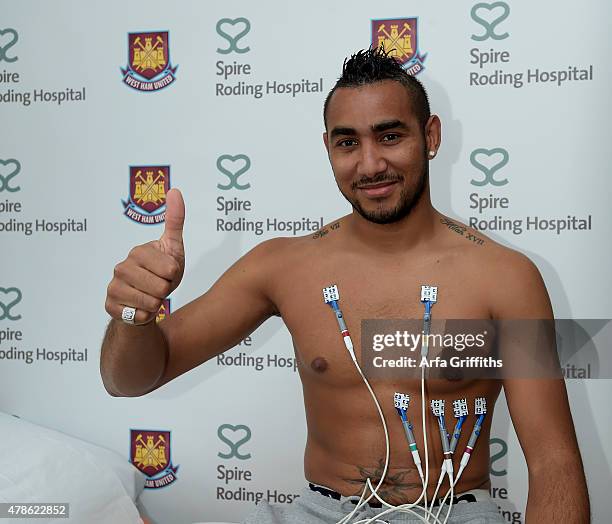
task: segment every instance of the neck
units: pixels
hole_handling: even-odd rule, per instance
[[[348,227],[353,239],[364,248],[373,250],[377,252],[396,253],[410,251],[430,242],[435,232],[436,219],[438,214],[430,202],[429,187],[425,187],[420,199],[407,216],[396,222],[388,224],[378,224],[367,220],[354,210],[348,218]]]

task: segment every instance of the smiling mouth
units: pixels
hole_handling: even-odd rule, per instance
[[[398,181],[394,180],[392,181],[388,181],[380,182],[375,184],[363,185],[357,187],[360,189],[369,189],[387,186],[388,185],[398,183],[396,182]]]
[[[387,181],[376,184],[373,184],[365,186],[358,186],[358,189],[364,192],[366,196],[376,198],[384,197],[392,193],[399,181]]]

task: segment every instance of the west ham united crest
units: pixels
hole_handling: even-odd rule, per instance
[[[131,430],[130,462],[137,468],[147,476],[145,483],[145,488],[152,489],[160,488],[170,485],[177,479],[176,474],[179,466],[173,466],[171,462],[170,431],[135,430]]]
[[[130,166],[129,177],[129,197],[127,201],[123,201],[125,216],[138,223],[147,224],[157,224],[165,221],[166,195],[170,188],[170,166]]]
[[[371,39],[372,47],[379,48],[383,46],[386,52],[397,59],[407,71],[411,75],[415,76],[425,69],[423,63],[427,55],[419,53],[418,46],[417,18],[404,18],[396,19],[372,20],[372,32]]]
[[[140,91],[157,91],[173,83],[176,79],[175,73],[178,66],[172,67],[170,63],[169,44],[169,34],[166,30],[157,32],[135,33],[128,33],[128,64],[125,69],[121,69],[124,83],[133,88]]]

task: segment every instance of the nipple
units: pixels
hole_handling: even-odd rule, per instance
[[[311,363],[311,368],[315,371],[321,373],[327,370],[328,364],[325,358],[321,357],[316,357]]]

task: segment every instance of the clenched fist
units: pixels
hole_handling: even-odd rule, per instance
[[[170,295],[178,286],[183,276],[185,259],[182,234],[185,214],[185,208],[182,196],[178,189],[171,189],[167,195],[166,204],[165,229],[160,239],[133,248],[126,259],[115,266],[113,278],[108,286],[105,308],[110,316],[121,321],[123,308],[127,306],[137,309],[133,324],[142,324],[150,322],[155,318],[163,299]]]

